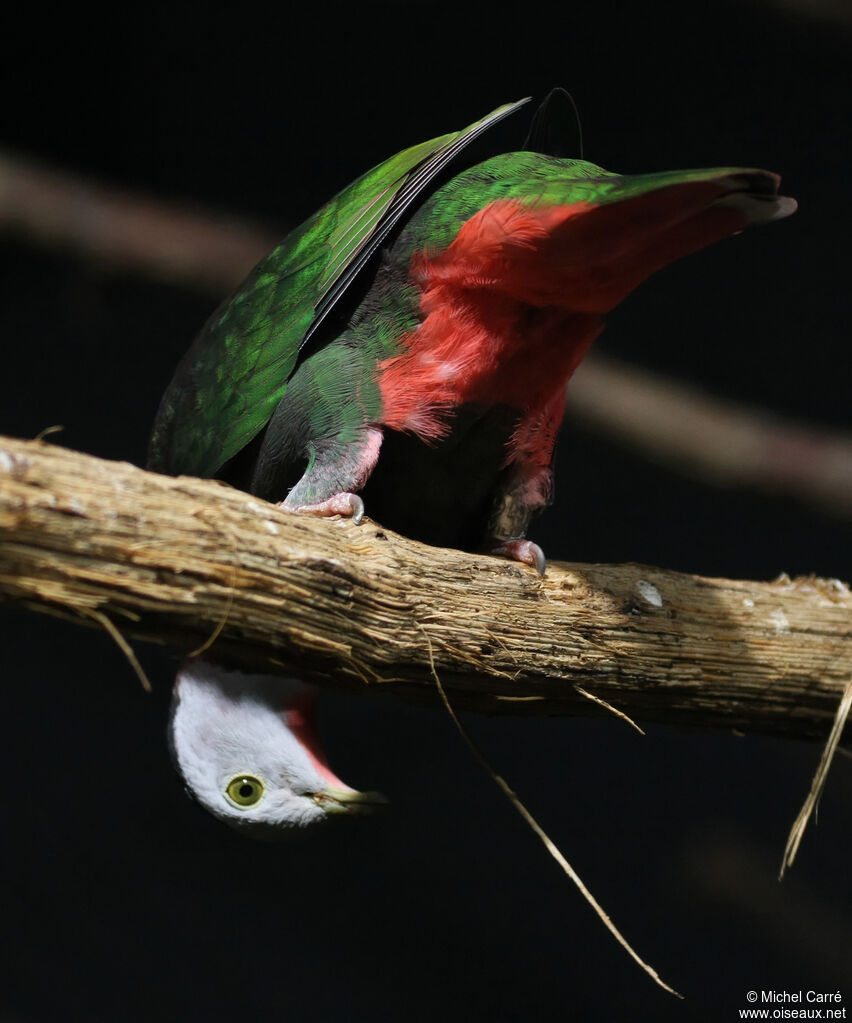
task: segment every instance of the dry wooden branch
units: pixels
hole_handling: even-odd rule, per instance
[[[125,634],[192,649],[215,634],[214,655],[245,667],[295,673],[316,681],[436,701],[430,654],[454,705],[489,712],[520,714],[600,714],[606,711],[577,692],[577,686],[638,719],[813,737],[827,735],[852,664],[852,593],[838,580],[799,579],[762,583],[703,578],[635,565],[551,564],[544,580],[523,565],[415,544],[368,521],[363,525],[296,516],[214,481],[158,476],[124,463],[108,462],[39,442],[0,438],[0,598],[89,623],[104,615]]]

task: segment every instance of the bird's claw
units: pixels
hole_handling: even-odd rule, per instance
[[[546,559],[543,551],[539,545],[523,538],[516,538],[499,543],[489,551],[493,555],[524,563],[534,567],[540,576],[544,576],[546,568]]]
[[[364,502],[358,494],[343,492],[316,504],[289,505],[284,501],[281,506],[290,511],[326,517],[334,515],[340,515],[351,518],[354,524],[359,525],[362,521],[365,513]]]

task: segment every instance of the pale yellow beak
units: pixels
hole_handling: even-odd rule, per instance
[[[382,794],[375,792],[361,792],[349,789],[334,788],[330,787],[314,795],[312,800],[331,814],[363,814],[373,812],[380,806],[387,805],[389,801]]]

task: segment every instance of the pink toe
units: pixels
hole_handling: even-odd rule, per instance
[[[284,502],[281,506],[295,512],[327,517],[327,516],[340,515],[351,518],[355,524],[360,524],[364,515],[364,502],[357,494],[342,492],[331,497],[319,503],[302,505],[288,505]]]
[[[521,538],[503,542],[492,548],[491,553],[497,556],[527,564],[535,568],[539,575],[544,575],[546,567],[546,558],[540,546],[531,541]]]

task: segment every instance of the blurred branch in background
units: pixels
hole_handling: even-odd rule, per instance
[[[0,152],[0,231],[113,268],[222,295],[237,284],[254,264],[280,240],[234,217],[208,211],[196,214],[183,206],[100,185],[72,174],[47,168],[36,161],[13,154]]]
[[[823,509],[844,517],[852,516],[852,435],[789,421],[768,411],[710,397],[692,388],[650,372],[599,358],[588,358],[580,367],[568,390],[567,413],[592,429],[714,485],[746,487],[793,496],[820,505]]]
[[[833,26],[848,29],[852,29],[852,5],[846,0],[769,0],[769,5],[788,12],[795,17],[807,20],[820,21]]]
[[[852,435],[791,422],[769,412],[716,399],[658,375],[590,355],[582,365],[568,394],[567,414],[591,428],[664,463],[716,485],[754,488],[811,502],[839,516],[852,517]],[[237,285],[255,263],[281,239],[233,217],[209,212],[192,212],[184,207],[102,186],[14,155],[0,153],[0,231],[118,269],[222,295]]]

